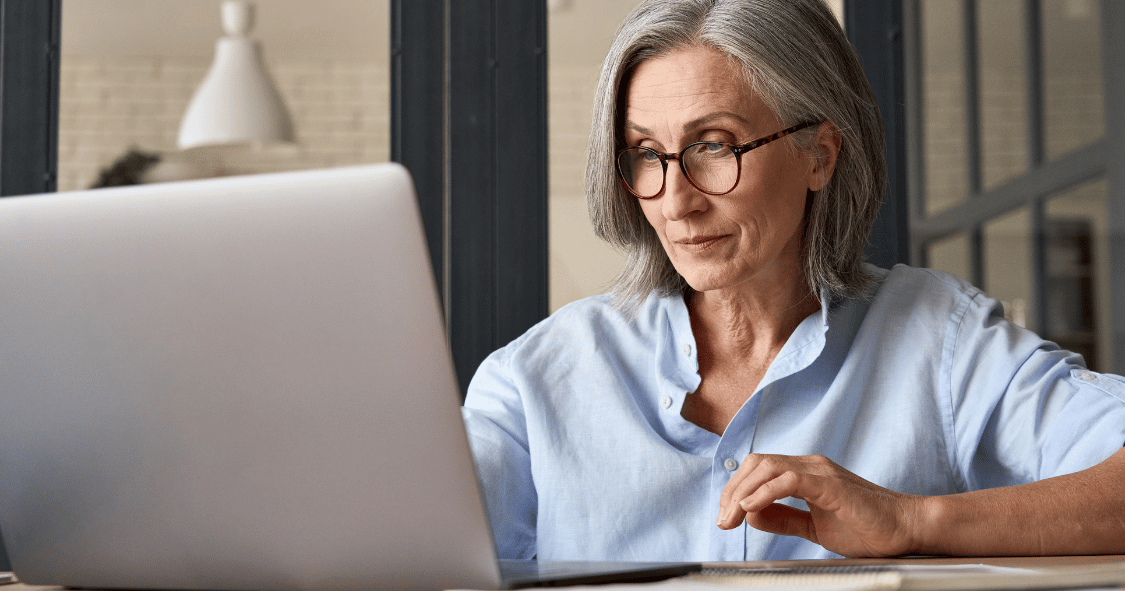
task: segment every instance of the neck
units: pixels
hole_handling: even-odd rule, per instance
[[[704,292],[692,292],[689,297],[689,310],[698,346],[708,348],[711,357],[714,361],[752,359],[760,361],[773,358],[802,321],[820,308],[819,300],[802,280],[760,291],[734,290],[720,290]]]

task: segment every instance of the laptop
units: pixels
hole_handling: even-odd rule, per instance
[[[561,564],[516,561],[517,578],[503,578],[459,409],[460,400],[412,185],[406,170],[394,163],[0,199],[0,531],[16,575],[25,583],[94,588],[231,590],[500,588],[548,583],[643,579],[671,576],[699,568],[690,564]]]

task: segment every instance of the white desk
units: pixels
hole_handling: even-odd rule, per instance
[[[956,565],[975,565],[982,564],[995,566],[1064,572],[1070,568],[1101,565],[1119,567],[1122,583],[1114,588],[1125,589],[1125,555],[1108,555],[1104,556],[1000,557],[926,557],[891,559],[851,559],[800,561],[765,561],[704,563],[704,568],[739,569],[784,569],[814,566],[819,567],[884,566],[906,565],[927,566]],[[63,587],[35,586],[16,583],[0,586],[0,591],[62,591]],[[613,585],[606,587],[591,587],[587,589],[609,589],[626,588],[642,590],[648,587],[656,589],[672,587],[670,582],[650,584],[624,585]],[[714,589],[737,589],[733,586],[716,585]]]

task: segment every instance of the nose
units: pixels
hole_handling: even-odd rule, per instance
[[[704,211],[707,206],[707,196],[700,191],[690,183],[676,161],[670,162],[666,175],[664,193],[662,201],[662,213],[666,220],[677,221],[696,213]]]

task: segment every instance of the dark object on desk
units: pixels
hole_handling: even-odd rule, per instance
[[[658,563],[614,562],[514,560],[501,559],[500,564],[501,574],[505,587],[509,589],[614,583],[638,583],[659,581],[700,571],[702,565],[698,563]]]

